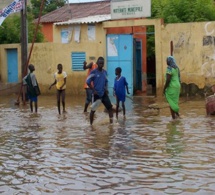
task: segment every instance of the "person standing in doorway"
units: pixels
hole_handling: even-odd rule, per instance
[[[118,121],[118,113],[120,101],[121,103],[122,101],[123,115],[125,118],[125,105],[126,93],[127,90],[127,94],[130,94],[128,88],[128,84],[125,77],[121,76],[122,69],[119,67],[118,66],[115,70],[116,77],[114,83],[114,87],[113,89],[114,95],[116,98],[116,117]],[[126,88],[126,91],[125,90]]]
[[[63,111],[63,113],[66,113],[65,106],[65,99],[66,81],[67,75],[65,71],[63,71],[63,67],[62,64],[58,64],[57,66],[58,72],[55,73],[54,76],[55,81],[50,85],[49,90],[50,90],[53,85],[56,85],[57,93],[57,101],[58,113],[61,114],[60,101],[62,101]]]
[[[92,89],[90,88],[89,87],[85,81],[84,88],[86,92],[86,97],[84,109],[84,112],[87,112],[87,109],[90,103],[92,103]],[[85,60],[84,62],[83,68],[84,70],[88,69],[87,73],[87,77],[90,75],[91,71],[97,68],[97,64],[92,62],[87,65],[87,63]]]
[[[168,58],[167,56],[167,62],[166,75],[165,77],[166,81],[164,87],[163,92],[170,107],[170,111],[171,113],[172,119],[177,119],[175,118],[180,117],[179,114],[179,99],[181,87],[180,75],[180,71],[178,66],[177,65],[173,56],[169,56]]]
[[[100,103],[101,101],[109,113],[110,124],[111,123],[113,123],[113,116],[112,105],[108,95],[107,86],[107,74],[106,70],[103,69],[104,65],[104,59],[103,57],[99,57],[96,64],[98,65],[98,68],[97,68],[92,71],[91,72],[86,81],[86,82],[90,89],[92,89],[93,93],[93,102],[91,107],[90,118],[90,123],[92,126],[94,118],[94,114]]]
[[[32,113],[33,111],[33,101],[34,103],[35,113],[37,113],[38,107],[38,97],[41,93],[40,94],[40,90],[35,74],[33,73],[35,70],[35,68],[33,64],[30,64],[28,67],[29,71],[30,71],[23,79],[23,84],[27,86],[27,94],[30,101],[30,108]]]

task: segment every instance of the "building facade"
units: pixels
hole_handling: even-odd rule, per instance
[[[67,84],[67,92],[73,94],[84,94],[83,86],[86,78],[86,73],[82,68],[84,59],[88,62],[92,61],[96,61],[99,56],[103,56],[106,59],[105,68],[108,72],[109,86],[110,93],[112,89],[115,75],[114,69],[119,66],[123,69],[122,75],[126,76],[132,95],[139,91],[143,94],[147,94],[151,84],[155,88],[154,95],[162,95],[163,86],[165,81],[166,59],[170,54],[173,54],[181,71],[182,91],[182,95],[194,95],[198,94],[202,95],[207,88],[215,83],[215,21],[205,22],[186,23],[174,24],[164,24],[161,19],[137,19],[115,20],[110,20],[110,14],[107,13],[103,14],[95,14],[91,16],[84,17],[63,21],[58,21],[52,24],[48,21],[47,24],[52,29],[48,31],[52,40],[49,42],[35,44],[30,59],[30,63],[34,64],[36,69],[35,73],[40,84],[42,93],[54,93],[54,91],[49,91],[48,87],[53,81],[53,75],[57,70],[57,64],[61,63],[68,75]],[[22,81],[21,70],[21,49],[19,44],[11,44],[9,45],[0,45],[0,82],[5,83],[18,83]],[[155,63],[150,64],[147,60],[147,29],[150,25],[154,27],[155,49]],[[151,73],[149,69],[153,69],[154,79],[153,85],[148,81]],[[102,6],[107,7],[110,5],[106,3]],[[28,46],[30,51],[31,46],[30,42]]]

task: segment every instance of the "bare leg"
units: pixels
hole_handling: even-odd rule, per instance
[[[92,125],[93,124],[94,116],[95,111],[92,111],[91,109],[90,116],[90,124]]]
[[[32,113],[33,111],[33,103],[30,99],[30,109]]]
[[[181,117],[179,113],[178,112],[174,113],[176,114],[177,118],[181,119]]]
[[[58,109],[58,113],[61,114],[60,104],[59,100],[57,103]]]
[[[84,113],[85,112],[87,112],[87,109],[89,104],[87,103],[85,103]]]
[[[61,94],[60,90],[57,90],[57,101],[58,113],[61,114],[60,103],[60,92]]]
[[[62,102],[63,110],[64,114],[66,112],[65,107],[65,91],[64,89],[61,93],[62,97]]]
[[[116,97],[116,118],[118,121],[118,115],[119,105],[119,101]]]
[[[170,107],[170,111],[171,113],[172,119],[175,119],[175,113]]]
[[[109,115],[110,123],[113,123],[113,112],[112,108],[110,109],[109,110]]]
[[[35,105],[35,111],[37,114],[37,111],[38,105],[36,100]]]
[[[85,103],[84,112],[87,112],[87,109],[90,103],[92,103],[92,90],[88,88],[84,90],[86,90],[86,98]]]
[[[125,105],[123,101],[122,103],[123,113],[124,118],[125,117],[125,113],[126,113],[125,109]]]

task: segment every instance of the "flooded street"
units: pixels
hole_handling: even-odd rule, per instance
[[[204,99],[184,102],[179,105],[184,119],[171,121],[169,109],[164,106],[160,111],[152,109],[146,109],[147,105],[155,103],[153,98],[135,97],[126,101],[127,115],[125,120],[119,112],[119,122],[114,121],[114,125],[109,125],[108,113],[103,112],[103,106],[96,112],[94,126],[89,125],[89,114],[83,114],[83,108],[85,97],[67,96],[66,101],[67,113],[61,116],[57,115],[56,100],[54,95],[52,96],[40,96],[38,104],[38,114],[31,114],[29,105],[14,106],[17,96],[9,96],[0,97],[0,194],[6,195],[17,194],[42,195],[46,194],[65,195],[78,195],[115,194],[119,195],[130,194],[140,195],[149,194],[157,195],[168,194],[190,194],[209,195],[215,194],[215,116],[205,116],[205,104]],[[155,102],[161,105],[166,105],[163,98]]]

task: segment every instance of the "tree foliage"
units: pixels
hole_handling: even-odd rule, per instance
[[[7,17],[0,27],[0,44],[20,43],[21,37],[21,18],[20,14],[17,13]],[[36,25],[34,21],[34,19],[38,18],[40,12],[41,4],[42,0],[31,0],[31,5],[27,7],[27,15],[28,35],[28,41],[30,44],[33,40],[35,32]],[[43,7],[42,14],[43,15],[65,5],[66,1],[67,0],[45,0],[45,3]],[[37,33],[35,42],[42,42],[44,39],[44,37],[40,29],[41,29],[40,27]]]
[[[152,14],[152,18],[162,18],[164,19],[164,23],[180,23],[193,22],[214,21],[215,19],[215,4],[214,0],[152,0],[152,6],[151,10]],[[148,45],[147,46],[148,57],[153,57],[155,54],[154,40],[154,36],[149,35],[147,38]],[[147,32],[151,32],[154,31],[154,27],[149,27]]]
[[[20,43],[21,39],[21,18],[20,14],[13,14],[5,19],[5,20],[0,27],[0,44],[1,44]],[[28,41],[30,44],[33,40],[35,32],[35,28],[36,28],[35,24],[33,21],[33,16],[29,13],[27,18],[27,22],[28,30],[27,28],[28,36]],[[40,30],[39,30],[36,36],[36,42],[42,42],[44,39],[43,35]]]
[[[67,0],[45,0],[44,3],[42,14],[43,15],[47,14],[48,13],[57,9],[58,8],[63,7],[66,3]],[[31,8],[32,14],[33,14],[35,19],[39,17],[40,10],[41,4],[42,1],[40,0],[31,0]]]
[[[211,21],[215,20],[215,7],[214,0],[163,0],[152,0],[152,17],[155,18],[163,18],[165,23],[177,23],[192,22],[207,21]]]
[[[9,17],[4,21],[0,27],[0,44],[15,43],[20,43],[20,28],[21,30],[20,17],[18,15],[14,15],[14,16]]]

